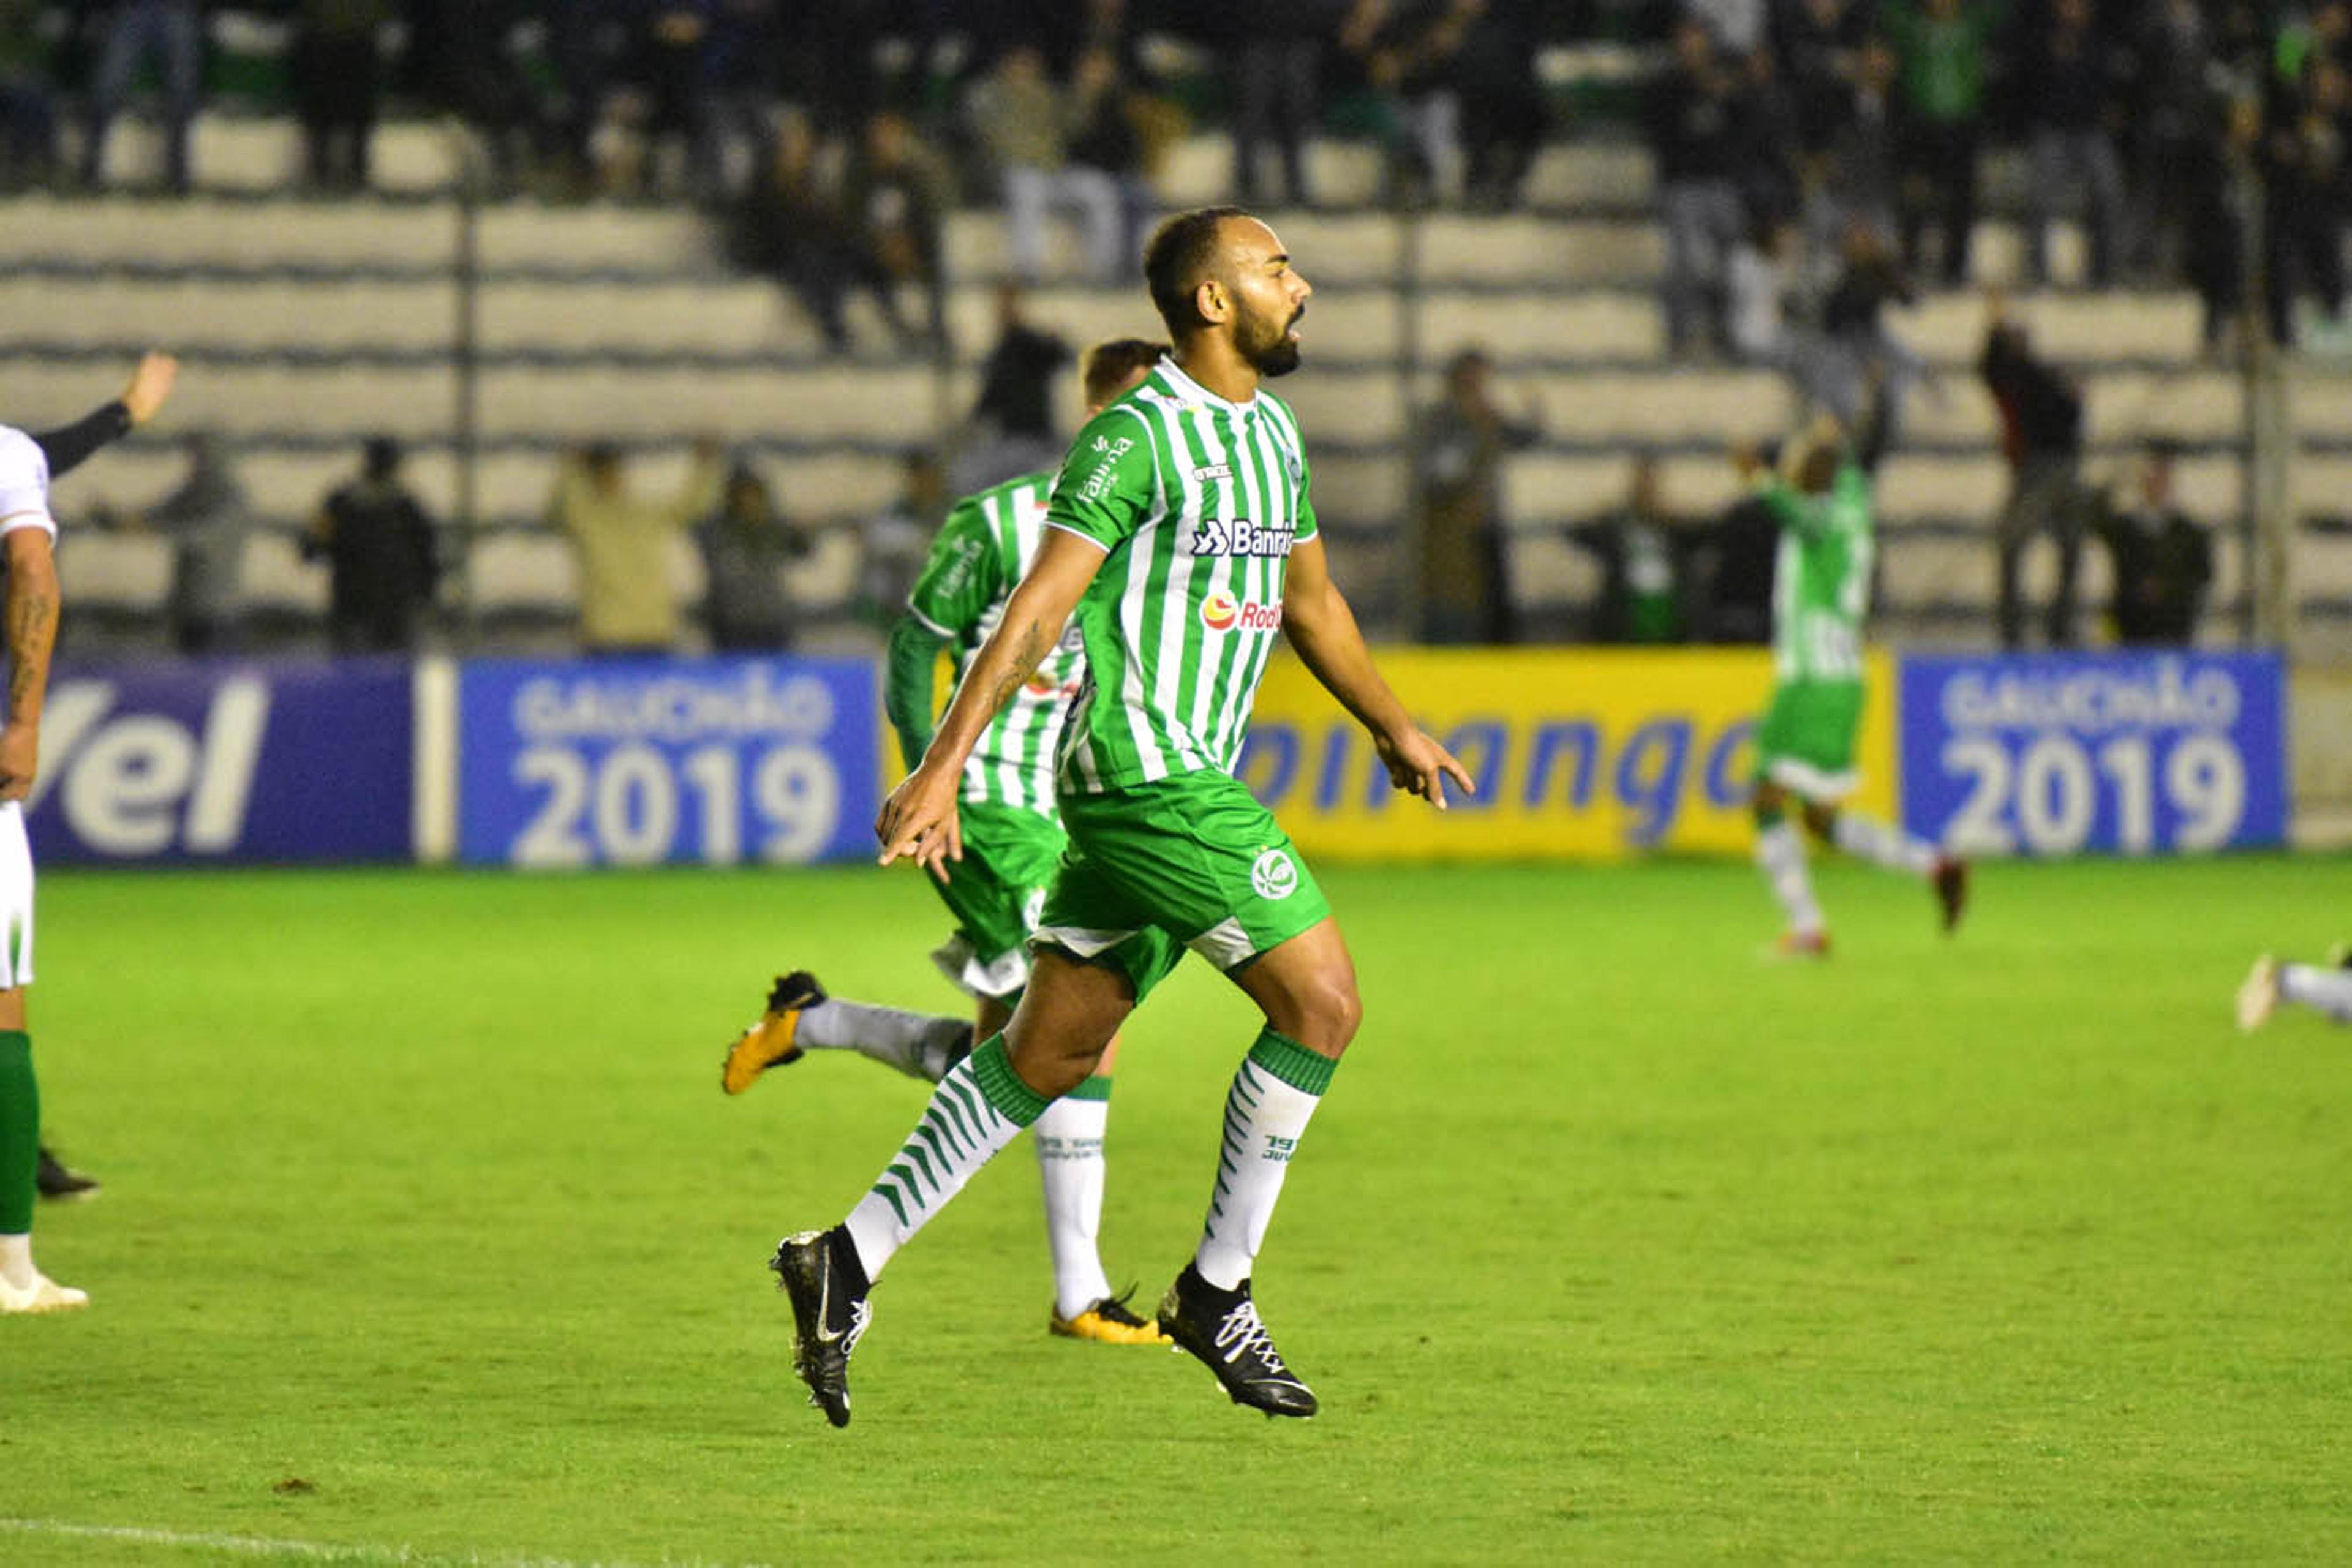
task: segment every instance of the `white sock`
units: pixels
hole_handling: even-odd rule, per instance
[[[1754,858],[1765,875],[1770,890],[1786,913],[1791,931],[1802,934],[1815,934],[1823,929],[1822,916],[1811,889],[1803,845],[1794,825],[1785,819],[1759,830]]]
[[[1097,1250],[1106,1171],[1103,1144],[1108,1115],[1108,1098],[1077,1098],[1097,1087],[1106,1097],[1110,1080],[1097,1077],[1088,1079],[1079,1090],[1053,1102],[1033,1125],[1055,1282],[1055,1313],[1068,1320],[1113,1294]]]
[[[1832,827],[1832,840],[1840,850],[1879,866],[1926,877],[1934,871],[1940,856],[1933,846],[1882,820],[1843,810],[1836,814]]]
[[[2352,971],[2298,964],[2283,965],[2279,974],[2280,994],[2285,1000],[2315,1009],[2340,1022],[2352,1022]]]
[[[943,1075],[911,1136],[845,1222],[869,1281],[877,1279],[894,1253],[959,1193],[973,1173],[1043,1113],[1049,1102],[1037,1096],[1012,1071],[1000,1034]]]
[[[30,1289],[39,1277],[32,1258],[30,1235],[0,1235],[0,1279],[13,1289],[22,1290]]]
[[[1250,1277],[1296,1147],[1337,1064],[1268,1029],[1264,1031],[1237,1071],[1229,1090],[1216,1182],[1194,1264],[1199,1274],[1211,1287],[1231,1291]]]
[[[803,1009],[793,1037],[803,1048],[853,1050],[908,1075],[935,1083],[943,1079],[950,1064],[971,1046],[972,1026],[969,1021],[835,999]]]

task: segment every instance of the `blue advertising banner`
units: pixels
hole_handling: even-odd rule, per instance
[[[772,658],[466,663],[459,671],[457,856],[464,863],[546,868],[609,865],[793,863],[858,857],[872,852],[871,823],[879,806],[880,719],[876,665],[870,659]]]
[[[1903,818],[1909,830],[1968,854],[2058,856],[2090,850],[2141,856],[2281,844],[2288,824],[2284,665],[2276,653],[2169,652],[1906,658],[1901,661],[1899,716]]]
[[[59,673],[50,687],[41,728],[41,765],[29,803],[28,828],[38,863],[402,860],[412,855],[415,737],[409,666],[402,660],[288,663],[213,660],[95,673]]]

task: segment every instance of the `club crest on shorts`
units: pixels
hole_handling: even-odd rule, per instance
[[[1290,896],[1297,887],[1298,874],[1295,863],[1286,852],[1278,847],[1264,850],[1253,864],[1250,874],[1253,889],[1262,898],[1271,901],[1278,901]]]

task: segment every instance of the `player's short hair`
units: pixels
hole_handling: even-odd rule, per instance
[[[1172,334],[1179,337],[1207,325],[1195,302],[1198,287],[1213,276],[1220,231],[1226,219],[1252,216],[1238,206],[1203,207],[1172,216],[1162,222],[1150,237],[1144,253],[1144,270],[1152,301]]]
[[[1793,486],[1803,494],[1823,494],[1832,489],[1841,460],[1841,454],[1836,443],[1829,440],[1815,440],[1807,444],[1796,458]]]
[[[1089,407],[1108,402],[1138,371],[1148,371],[1163,355],[1171,352],[1169,344],[1135,338],[1118,338],[1097,342],[1087,350],[1083,359],[1082,382],[1086,400]]]

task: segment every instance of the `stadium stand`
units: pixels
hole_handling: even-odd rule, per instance
[[[941,438],[971,404],[1007,257],[994,210],[959,212],[949,229],[950,363],[875,353],[831,361],[802,312],[770,283],[730,270],[700,216],[669,207],[499,201],[478,209],[471,321],[478,357],[471,428],[461,414],[460,151],[433,124],[389,123],[379,135],[378,195],[339,202],[276,196],[297,150],[282,121],[206,117],[197,133],[205,193],[190,200],[9,198],[0,347],[20,418],[64,417],[87,398],[90,370],[153,342],[173,345],[190,366],[174,422],[225,434],[270,532],[249,565],[249,586],[283,637],[316,631],[320,570],[294,557],[289,537],[374,431],[412,442],[411,481],[451,531],[450,624],[480,647],[558,636],[572,609],[570,563],[540,518],[555,455],[570,443],[609,437],[656,459],[711,431],[759,460],[817,547],[791,580],[820,634],[857,641],[856,526],[893,496],[899,451]],[[1781,379],[1759,370],[1669,363],[1654,299],[1662,247],[1648,214],[1648,156],[1637,144],[1607,139],[1548,148],[1528,182],[1528,209],[1503,217],[1368,211],[1378,172],[1366,148],[1326,141],[1313,153],[1328,209],[1272,216],[1318,289],[1308,321],[1311,372],[1286,385],[1312,434],[1318,498],[1341,566],[1376,632],[1400,628],[1409,431],[1447,355],[1475,342],[1494,354],[1507,395],[1540,398],[1545,441],[1507,468],[1516,594],[1558,628],[1595,587],[1591,564],[1556,531],[1621,499],[1633,450],[1659,453],[1673,509],[1705,516],[1733,497],[1726,444],[1785,431],[1798,409]],[[1992,516],[2007,486],[1992,409],[1972,374],[1984,317],[1974,295],[1948,293],[1892,314],[1891,328],[1935,367],[1882,479],[1882,634],[1917,644],[1989,642]],[[2048,292],[2021,300],[2040,347],[2080,375],[2088,392],[2092,478],[2112,479],[2149,437],[2180,442],[2182,501],[2224,534],[2208,636],[2233,637],[2241,612],[2242,391],[2235,374],[2200,358],[2197,302],[2187,292]],[[2294,580],[2319,652],[2352,643],[2352,550],[2332,511],[2352,463],[2352,374],[2309,354],[2294,372],[2300,530]],[[79,541],[66,555],[68,585],[126,628],[157,598],[155,551],[131,536]],[[1073,342],[1156,329],[1138,289],[1086,287],[1069,267],[1034,294],[1030,314]],[[58,487],[68,513],[149,499],[169,486],[178,460],[158,439]],[[1221,199],[1229,146],[1204,135],[1174,148],[1160,183],[1165,205]],[[2014,226],[1994,219],[1978,233],[1980,275],[2009,277],[2022,249]],[[128,125],[112,155],[132,174],[153,149]],[[2090,604],[2102,589],[2105,562],[2086,551]],[[2016,176],[2010,169],[1989,181],[1995,213]],[[2028,564],[2037,583],[2053,570],[2044,547]]]

